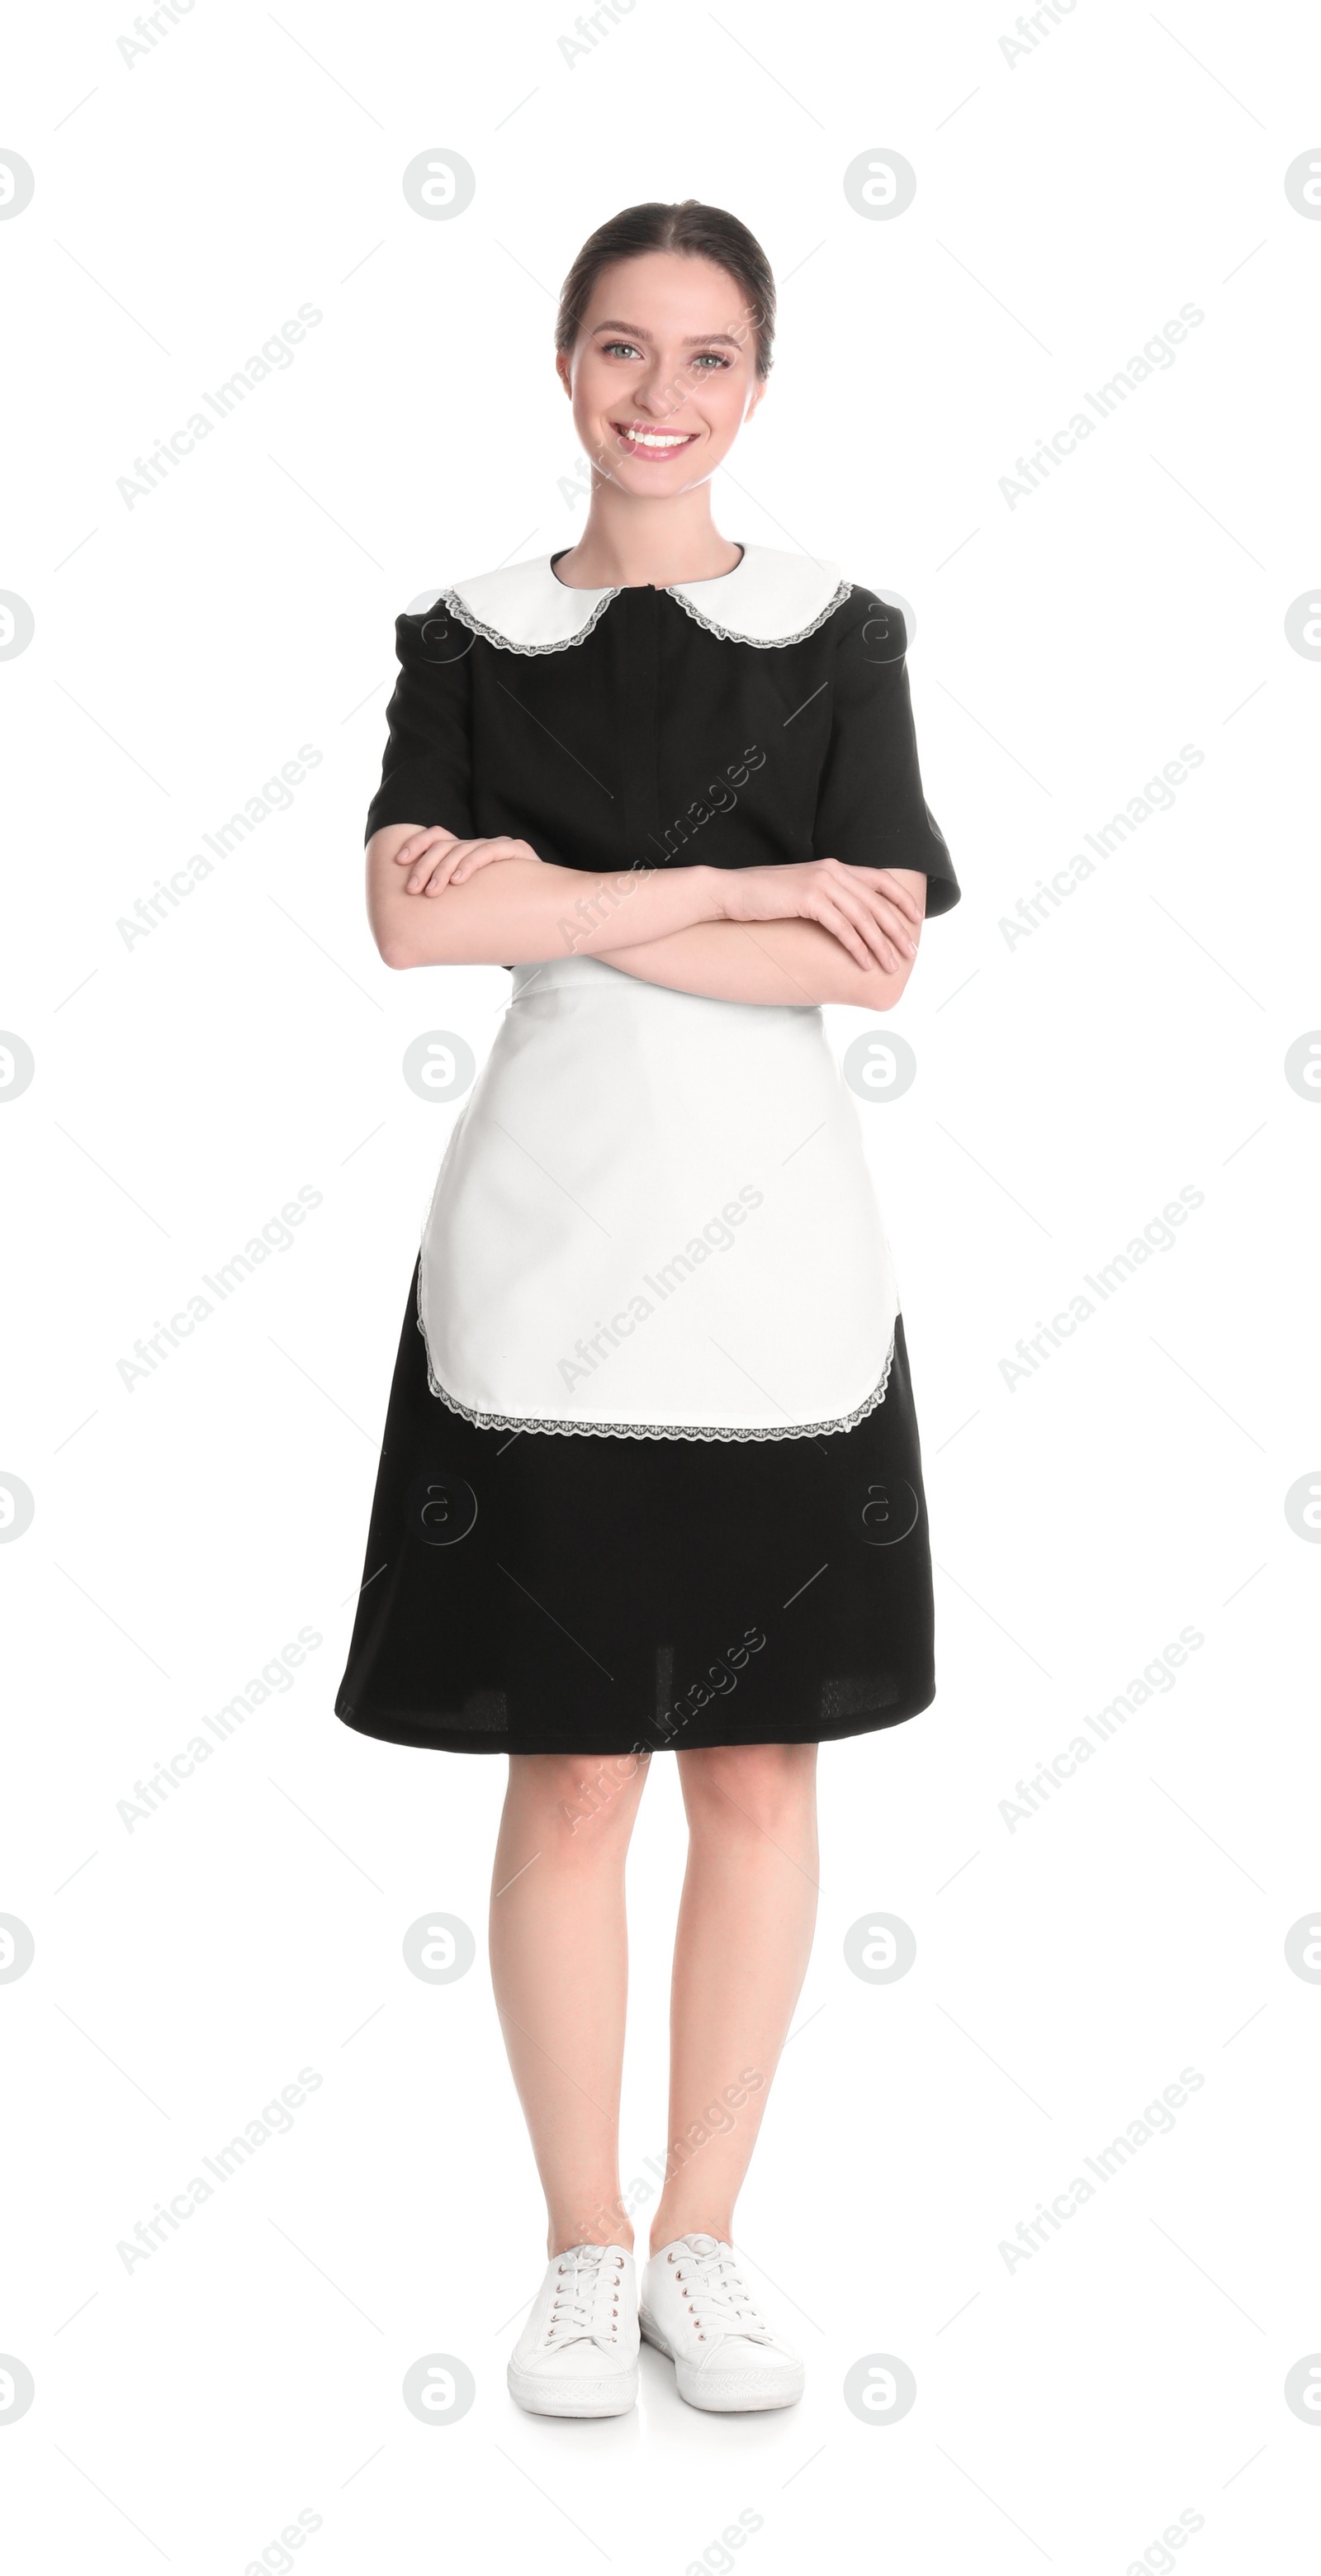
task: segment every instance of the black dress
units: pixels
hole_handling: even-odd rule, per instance
[[[545,558],[466,581],[396,627],[400,663],[382,779],[366,825],[442,823],[464,836],[509,832],[555,863],[612,880],[565,917],[555,958],[515,969],[512,1005],[447,1145],[404,1312],[352,1643],[335,1711],[361,1733],[455,1751],[583,1754],[835,1738],[898,1723],[934,1699],[932,1582],[919,1441],[894,1264],[862,1150],[860,1125],[813,1004],[744,1005],[667,991],[576,950],[596,903],[627,901],[632,870],[674,863],[728,867],[820,857],[924,871],[931,918],[960,899],[952,861],[922,795],[899,611],[814,560],[749,546],[732,574],[671,589],[569,590]]]

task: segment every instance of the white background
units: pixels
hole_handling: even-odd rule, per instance
[[[1284,1936],[1318,1901],[1316,1749],[1304,1648],[1318,1557],[1285,1520],[1284,1495],[1321,1460],[1312,1372],[1316,1107],[1284,1079],[1285,1050],[1318,1022],[1316,870],[1304,758],[1321,672],[1286,640],[1285,613],[1315,579],[1316,224],[1288,204],[1284,170],[1315,144],[1316,34],[1301,11],[1084,0],[1011,65],[990,3],[878,15],[645,0],[569,67],[554,12],[202,0],[129,68],[108,7],[22,13],[1,135],[36,171],[32,205],[1,227],[9,456],[1,584],[31,604],[34,640],[0,668],[10,812],[4,1022],[34,1050],[35,1080],[4,1106],[8,1398],[1,1467],[35,1494],[33,1525],[0,1555],[11,1649],[1,1906],[32,1929],[34,1965],[0,1992],[10,2066],[2,2348],[33,2373],[36,2401],[0,2435],[23,2576],[71,2566],[239,2576],[305,2507],[307,2566],[725,2567],[720,2531],[750,2508],[749,2566],[854,2565],[874,2542],[907,2570],[1296,2565],[1321,2431],[1285,2405],[1285,2372],[1321,2344],[1314,2232],[1317,1987],[1288,1968]],[[496,969],[390,976],[362,916],[361,821],[379,770],[396,612],[427,586],[573,542],[576,445],[550,359],[554,294],[582,237],[621,204],[691,193],[737,210],[784,280],[772,389],[715,495],[726,535],[823,554],[914,604],[912,683],[926,790],[963,880],[896,1016],[920,1069],[904,1099],[862,1111],[904,1296],[937,1564],[938,1700],[920,1719],[822,1751],[823,1893],[816,1952],[739,2219],[753,2283],[810,2366],[799,2408],[732,2421],[687,2410],[653,2354],[635,2415],[580,2427],[520,2415],[503,2366],[544,2262],[541,2207],[485,1977],[486,1888],[504,1764],[376,1745],[335,1720],[393,1356],[422,1213],[453,1113],[406,1088],[400,1058],[425,1029],[460,1030],[483,1060],[509,987]],[[667,1950],[683,1855],[676,1779],[658,1759],[634,1842],[624,2174],[663,2148]],[[131,2273],[116,2246],[306,2065],[324,2080],[283,2135]],[[322,1638],[291,1687],[132,1832],[117,1804],[306,1625]],[[130,1393],[116,1364],[304,1184],[323,1196],[296,1238]],[[131,509],[115,486],[305,301],[323,314],[293,360]],[[292,802],[131,948],[115,924],[307,742],[323,756]],[[998,2248],[1188,2066],[1205,2078],[1175,2124],[1012,2272]],[[1187,1185],[1205,1204],[1076,1335],[1011,1391],[999,1363]],[[1205,755],[1174,801],[1013,948],[998,925],[1189,742]],[[1205,1642],[1090,1764],[1012,1831],[1000,1803],[1189,1625]],[[998,484],[1189,301],[1205,319],[1094,435],[1011,509]],[[462,2422],[423,2426],[401,2402],[404,2370],[433,2351],[465,2359],[478,2393]],[[477,1966],[449,1987],[408,1974],[402,1934],[435,1907],[473,1925]],[[403,167],[432,146],[462,153],[478,181],[466,214],[422,221],[403,199]],[[877,1908],[913,1926],[917,1963],[888,1988],[850,1973],[842,1937]],[[903,2422],[859,2421],[841,2394],[854,2361],[901,2356],[919,2392]],[[845,167],[889,149],[916,168],[916,200],[893,222],[852,211]],[[1203,2522],[1175,2556],[1151,2544],[1187,2508]]]

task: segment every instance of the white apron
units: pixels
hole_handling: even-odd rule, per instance
[[[857,1109],[831,1055],[818,1006],[755,1006],[654,987],[591,957],[515,967],[512,998],[489,1057],[450,1137],[422,1236],[418,1304],[432,1393],[484,1428],[711,1439],[765,1439],[849,1429],[884,1398],[899,1302],[893,1261],[865,1160]]]

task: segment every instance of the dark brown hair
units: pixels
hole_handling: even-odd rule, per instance
[[[757,374],[763,377],[769,373],[775,321],[776,291],[772,270],[755,236],[733,214],[691,198],[674,204],[651,201],[625,209],[603,223],[580,248],[562,287],[556,327],[556,351],[567,355],[575,347],[597,278],[610,265],[657,249],[705,258],[725,271],[743,292],[751,312],[756,341]]]

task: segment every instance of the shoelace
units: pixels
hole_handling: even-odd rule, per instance
[[[689,2252],[675,2258],[675,2278],[683,2285],[697,2330],[735,2334],[753,2342],[771,2345],[776,2340],[747,2288],[731,2252],[710,2236],[694,2235],[682,2240]]]
[[[604,2246],[583,2244],[567,2250],[558,2259],[558,2282],[550,2311],[545,2339],[548,2344],[567,2344],[584,2337],[606,2345],[617,2341],[619,2289],[623,2270],[622,2258],[616,2255],[607,2263]]]

